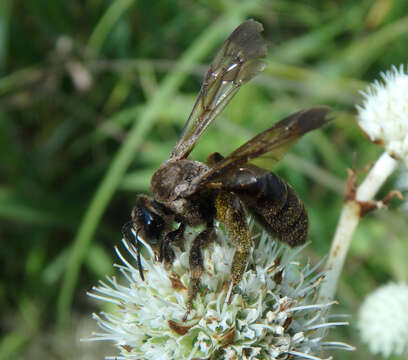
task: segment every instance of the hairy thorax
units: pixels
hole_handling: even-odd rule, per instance
[[[166,161],[154,174],[151,181],[151,189],[154,199],[169,208],[189,225],[196,226],[205,223],[214,214],[213,205],[210,194],[203,192],[199,192],[186,198],[179,195],[188,189],[193,180],[205,173],[209,169],[206,165],[200,162],[191,160]]]

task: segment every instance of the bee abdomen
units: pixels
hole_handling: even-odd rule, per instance
[[[277,236],[282,241],[287,243],[291,246],[298,246],[306,242],[308,231],[308,216],[304,205],[292,188],[288,184],[288,197],[285,206],[274,216],[269,216],[268,221],[271,234]]]
[[[295,246],[303,244],[307,240],[308,226],[308,216],[305,208],[302,202],[297,195],[292,187],[274,174],[270,173],[259,178],[259,181],[264,183],[263,190],[257,197],[257,201],[251,202],[244,201],[248,208],[255,217],[258,222],[273,236],[278,238],[279,240],[287,243],[291,246]],[[276,191],[277,186],[282,188],[280,191]],[[272,188],[276,190],[273,192],[267,190]],[[276,198],[276,194],[280,194],[280,199]],[[273,182],[273,184],[264,184],[268,182]]]

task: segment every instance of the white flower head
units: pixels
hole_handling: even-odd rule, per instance
[[[217,229],[217,240],[210,249],[203,250],[205,273],[201,279],[200,288],[187,321],[182,320],[187,308],[189,275],[189,250],[194,234],[187,234],[184,253],[174,246],[176,257],[171,269],[167,271],[163,265],[157,262],[150,249],[151,258],[142,257],[142,264],[145,271],[145,281],[141,281],[137,267],[137,254],[133,244],[122,241],[130,255],[130,262],[116,250],[123,263],[117,266],[125,278],[123,286],[114,278],[110,278],[93,289],[92,297],[117,305],[115,313],[104,313],[94,316],[103,332],[94,334],[93,340],[112,340],[122,355],[114,359],[158,359],[162,360],[185,359],[281,359],[298,358],[319,360],[322,350],[337,348],[351,350],[351,346],[336,342],[324,342],[321,329],[348,324],[344,322],[326,322],[324,314],[333,303],[321,304],[314,303],[323,275],[308,263],[303,266],[294,259],[303,247],[294,250],[274,241],[265,233],[253,240],[254,246],[245,272],[241,282],[234,291],[230,304],[225,300],[229,298],[230,272],[234,249],[222,231]]]
[[[365,92],[361,92],[364,97],[363,105],[357,107],[359,113],[358,118],[358,124],[371,140],[384,146],[386,150],[391,156],[401,160],[408,166],[408,75],[405,71],[403,65],[400,65],[399,69],[393,66],[391,70],[385,73],[381,73],[382,81],[376,80],[373,84],[369,86]]]
[[[400,355],[404,353],[408,348],[408,313],[407,309],[408,299],[408,285],[402,284],[391,283],[377,289],[368,296],[364,301],[360,309],[358,323],[359,330],[363,341],[368,344],[370,351],[375,354],[382,354],[385,358],[393,354]]]

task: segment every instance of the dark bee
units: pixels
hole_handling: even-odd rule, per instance
[[[197,99],[180,138],[167,161],[156,171],[151,180],[152,197],[139,196],[131,215],[132,221],[125,227],[124,236],[129,239],[132,231],[150,244],[159,256],[159,260],[170,266],[174,258],[173,245],[183,246],[185,226],[205,225],[205,229],[199,233],[193,241],[189,255],[191,273],[188,292],[188,305],[185,320],[197,293],[203,269],[202,250],[215,239],[214,221],[217,220],[224,225],[230,240],[236,248],[231,271],[231,280],[233,288],[241,281],[251,246],[251,240],[244,208],[273,236],[291,246],[301,245],[306,241],[308,229],[308,216],[303,204],[289,184],[275,174],[254,165],[252,161],[261,157],[268,158],[269,163],[278,161],[295,141],[307,132],[320,127],[326,123],[327,107],[315,107],[294,113],[253,138],[226,157],[216,153],[209,156],[205,164],[187,158],[201,135],[227,104],[242,85],[264,69],[265,63],[261,60],[266,54],[266,47],[261,38],[262,24],[249,19],[233,31],[214,58],[206,75]],[[144,278],[139,256],[140,277]],[[179,223],[178,229],[173,230],[173,223]],[[137,239],[137,249],[140,245]]]

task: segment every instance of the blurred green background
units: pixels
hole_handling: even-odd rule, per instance
[[[192,0],[154,1],[142,0],[36,1],[0,0],[0,267],[0,359],[100,359],[105,355],[114,355],[117,351],[108,344],[79,343],[79,338],[87,338],[96,328],[90,316],[101,307],[85,294],[97,281],[114,272],[112,264],[118,261],[113,249],[120,241],[121,226],[127,221],[137,193],[147,192],[151,175],[168,156],[174,145],[192,106],[208,63],[228,34],[244,19],[253,18],[264,24],[264,36],[269,45],[268,65],[263,74],[242,88],[212,128],[208,130],[192,154],[195,159],[202,160],[213,150],[227,154],[250,137],[291,112],[318,104],[330,105],[340,113],[333,124],[304,138],[274,170],[292,184],[308,208],[311,222],[309,256],[315,263],[328,252],[341,207],[347,168],[360,169],[360,178],[381,153],[381,149],[367,141],[354,122],[355,104],[362,102],[359,92],[393,64],[408,63],[408,2],[404,0],[250,1]],[[355,325],[359,305],[366,294],[386,281],[408,281],[407,215],[402,202],[393,201],[389,210],[372,213],[362,221],[355,236],[339,286],[336,313],[350,313],[351,326],[332,332],[329,338],[358,346],[354,353],[335,352],[335,359],[375,359],[360,342]],[[398,185],[401,191],[408,188],[402,169],[387,182],[382,194]]]

